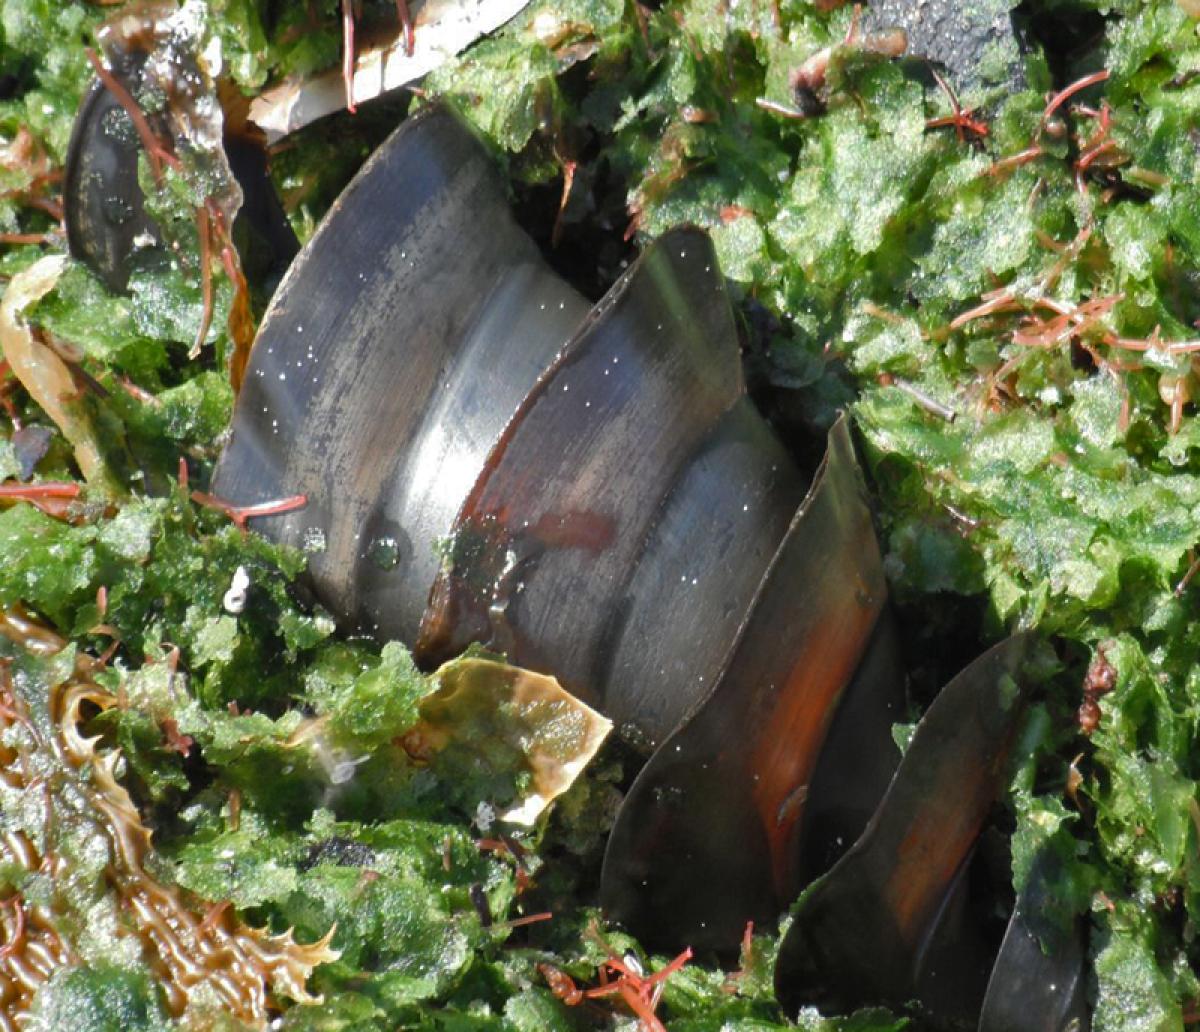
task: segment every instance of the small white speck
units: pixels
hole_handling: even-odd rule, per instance
[[[349,782],[353,778],[356,766],[367,761],[368,756],[364,756],[357,759],[342,760],[334,764],[329,774],[330,784],[339,785]]]
[[[490,829],[496,817],[496,812],[494,807],[485,801],[481,801],[478,805],[475,813],[474,822],[481,831],[486,832]]]

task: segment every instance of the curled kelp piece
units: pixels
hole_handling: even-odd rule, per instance
[[[969,855],[1001,783],[1023,691],[1015,676],[1026,639],[999,646],[949,685],[922,723],[902,765],[889,730],[901,714],[903,680],[872,521],[845,419],[830,430],[825,459],[810,485],[746,397],[729,298],[708,236],[690,227],[668,232],[648,248],[592,310],[546,266],[511,217],[490,159],[449,110],[430,107],[403,125],[367,163],[284,278],[260,334],[213,490],[238,507],[303,493],[308,507],[261,517],[269,535],[312,550],[312,588],[345,625],[413,641],[418,661],[433,667],[480,643],[521,667],[549,675],[611,719],[625,739],[652,756],[626,798],[606,850],[601,903],[649,944],[735,949],[748,921],[770,921],[809,879],[836,862],[803,903],[780,965],[780,993],[790,1007],[807,1000],[902,1003],[915,995],[932,1015],[977,1016],[994,950],[971,930]],[[418,762],[495,752],[507,706],[567,706],[546,679],[474,658],[441,668],[444,689],[423,704],[420,723],[402,743]],[[598,745],[607,726],[569,706],[573,752],[529,760],[536,790],[506,816],[531,821]],[[858,951],[868,962],[861,979],[849,958]]]
[[[889,727],[900,716],[901,687],[880,556],[845,420],[831,431],[826,459],[812,486],[746,396],[730,300],[708,235],[686,226],[659,237],[592,309],[547,268],[509,214],[496,170],[474,137],[446,109],[428,108],[404,124],[364,166],[286,276],[264,321],[213,490],[230,504],[245,506],[303,493],[307,508],[263,516],[257,523],[272,538],[312,548],[311,587],[346,626],[414,642],[417,660],[431,668],[479,643],[519,666],[550,675],[612,720],[627,743],[655,757],[626,803],[605,862],[605,905],[653,942],[735,947],[748,920],[770,918],[862,831],[898,760]]]
[[[429,762],[449,748],[470,754],[469,766],[482,768],[493,778],[511,778],[526,773],[529,779],[519,798],[498,816],[504,821],[531,826],[540,814],[573,783],[598,750],[612,728],[611,722],[566,692],[556,680],[485,656],[465,656],[444,665],[433,676],[438,688],[419,703],[420,720],[402,739],[403,746],[418,762]]]
[[[1021,669],[1031,640],[1021,634],[996,645],[947,684],[922,719],[884,797],[866,830],[846,855],[804,893],[796,907],[793,923],[782,943],[776,971],[776,992],[782,1004],[793,1013],[808,1002],[843,1010],[874,1003],[903,1006],[913,998],[923,1002],[929,1022],[974,1021],[981,1005],[991,958],[971,922],[963,921],[969,885],[969,860],[989,810],[1007,782],[1009,754],[1015,739],[1028,682]]]
[[[1086,924],[1082,916],[1074,915],[1055,894],[1054,886],[1062,871],[1062,861],[1049,849],[1044,849],[1036,856],[1016,902],[990,977],[977,1032],[1086,1032],[1090,1025],[1086,997]]]
[[[104,459],[99,436],[82,394],[82,388],[67,362],[45,341],[41,339],[26,318],[26,311],[54,289],[66,265],[64,256],[46,256],[13,277],[0,301],[0,350],[16,377],[73,446],[76,463],[89,484],[111,492],[118,491],[116,482]]]
[[[859,833],[900,757],[890,739],[890,723],[900,715],[902,681],[885,610],[886,588],[874,531],[844,418],[830,431],[826,458],[765,574],[708,696],[652,757],[627,795],[607,848],[602,879],[602,902],[606,912],[649,942],[734,948],[748,921],[772,919],[800,889],[802,871],[821,865],[819,857],[803,855],[805,816],[810,783],[846,781],[822,806],[815,837],[822,855],[837,838]],[[839,737],[844,750],[830,750],[827,762],[840,769],[817,778],[818,761],[846,686],[846,705],[853,710]],[[842,765],[848,759],[863,762],[856,770]]]

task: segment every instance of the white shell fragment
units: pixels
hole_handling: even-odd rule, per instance
[[[406,53],[403,34],[382,47],[366,48],[357,54],[352,89],[356,105],[418,80],[467,47],[478,38],[499,28],[529,4],[529,0],[427,0],[410,3],[414,26],[412,56]],[[312,79],[286,82],[259,95],[250,105],[249,119],[265,131],[270,143],[326,115],[347,107],[345,84],[340,69],[332,69]]]
[[[248,572],[244,566],[239,565],[235,571],[229,588],[223,596],[222,605],[226,612],[235,615],[241,614],[244,610],[251,581]]]

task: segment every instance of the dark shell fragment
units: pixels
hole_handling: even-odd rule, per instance
[[[68,244],[72,256],[88,265],[112,291],[125,291],[139,250],[162,243],[162,229],[149,217],[137,173],[144,144],[122,100],[98,77],[88,86],[73,125],[67,153],[63,191]],[[236,180],[241,196],[234,190],[222,203],[237,214],[233,225],[249,278],[269,293],[298,250],[298,243],[269,177],[265,149],[252,137],[235,135],[221,120],[223,156],[209,156],[216,168],[228,161],[227,175]],[[220,114],[213,98],[202,91],[212,84],[175,48],[172,61],[178,62],[179,91],[167,91],[165,108],[139,108],[151,133],[164,142],[212,117],[210,108]],[[123,41],[106,37],[108,72],[137,105],[139,97],[164,92],[146,71],[161,27],[151,20],[135,38]]]
[[[37,465],[47,453],[54,434],[47,426],[25,426],[13,431],[10,440],[19,468],[18,478],[23,481],[30,480]]]
[[[129,260],[139,240],[157,241],[158,230],[145,212],[143,194],[138,183],[138,158],[142,145],[128,113],[113,93],[97,78],[88,86],[74,123],[67,153],[63,191],[68,243],[72,256],[88,264],[112,291],[124,291],[130,275]],[[146,55],[118,52],[111,72],[120,82],[132,84],[140,77]]]
[[[1051,851],[1043,850],[1035,859],[1023,890],[1018,896],[988,984],[977,1032],[1084,1032],[1090,1026],[1086,999],[1086,926],[1083,917],[1064,915],[1061,903],[1053,897],[1052,883],[1062,864]]]

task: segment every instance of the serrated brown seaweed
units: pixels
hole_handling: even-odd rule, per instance
[[[0,840],[0,861],[29,876],[49,875],[54,884],[48,901],[27,899],[12,891],[0,906],[0,1029],[22,1028],[38,990],[57,970],[86,962],[73,941],[86,900],[77,896],[86,889],[65,853],[85,841],[106,854],[100,891],[109,895],[117,912],[113,933],[147,964],[170,1015],[198,1020],[214,1006],[241,1021],[264,1027],[280,998],[312,1003],[305,984],[314,967],[338,957],[329,945],[334,930],[313,944],[296,944],[290,932],[274,935],[245,925],[226,908],[191,898],[153,873],[151,834],[118,778],[121,754],[82,734],[86,714],[120,705],[120,699],[94,681],[95,661],[80,654],[72,660],[66,641],[16,610],[0,613],[0,635],[17,647],[0,661],[0,788],[8,806],[33,808],[41,832],[32,831],[28,819],[6,821]],[[22,666],[22,653],[45,658],[47,677],[31,676]],[[89,923],[101,910],[88,910]]]

